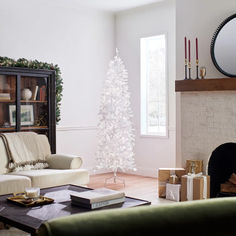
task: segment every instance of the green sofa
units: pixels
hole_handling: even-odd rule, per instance
[[[77,235],[82,236],[121,236],[152,235],[173,236],[177,235],[186,236],[236,236],[236,198],[231,197],[229,198],[223,198],[166,204],[137,207],[133,208],[104,210],[92,211],[88,213],[83,213],[55,219],[44,223],[39,230],[38,235],[43,236],[73,236]]]

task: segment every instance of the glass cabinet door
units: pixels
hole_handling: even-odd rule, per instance
[[[0,132],[6,132],[15,131],[16,129],[16,76],[12,75],[6,75],[0,74]]]
[[[21,86],[20,93],[21,91],[20,98],[20,126],[21,131],[31,130],[35,132],[47,134],[48,128],[48,105],[47,82],[47,78],[26,76],[21,76]]]

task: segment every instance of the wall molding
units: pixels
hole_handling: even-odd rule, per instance
[[[95,126],[57,126],[56,129],[56,131],[86,131],[93,130],[97,130],[97,127]]]
[[[56,131],[82,131],[97,130],[97,127],[95,126],[56,126]],[[169,132],[174,132],[176,131],[176,127],[172,126],[169,126],[168,129]]]

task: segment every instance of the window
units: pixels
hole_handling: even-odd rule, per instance
[[[167,87],[166,64],[166,35],[162,34],[157,36],[141,38],[140,42],[141,64],[141,135],[146,135],[167,136]]]

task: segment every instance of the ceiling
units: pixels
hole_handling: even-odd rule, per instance
[[[77,0],[77,2],[85,6],[98,9],[101,10],[116,12],[138,7],[153,3],[164,1],[165,0]]]

